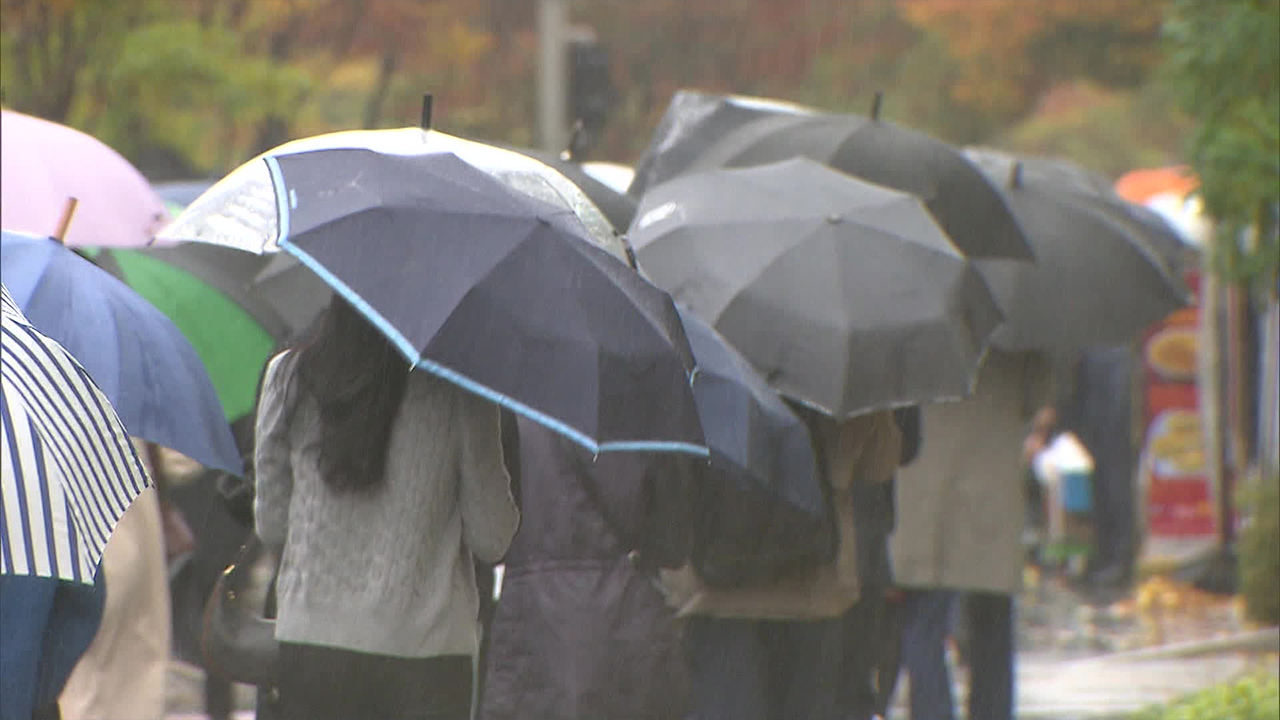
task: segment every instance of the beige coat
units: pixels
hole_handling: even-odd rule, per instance
[[[828,481],[832,484],[839,543],[834,564],[817,569],[813,574],[787,579],[769,586],[727,589],[705,587],[690,567],[662,572],[662,581],[670,602],[680,615],[707,615],[716,617],[791,620],[830,618],[841,615],[858,599],[859,591],[854,513],[849,489],[857,482],[887,482],[892,476],[901,454],[902,436],[891,411],[883,411],[860,416],[841,422],[819,420],[814,431],[822,433],[820,443],[827,455]]]
[[[895,582],[904,587],[962,589],[1014,594],[1020,590],[1024,555],[1021,540],[1026,514],[1022,449],[1032,416],[1050,397],[1050,366],[1042,355],[991,353],[980,372],[975,396],[963,401],[922,407],[922,445],[915,461],[899,471],[897,483],[897,525],[890,544]]]
[[[150,487],[133,501],[112,533],[105,548],[100,571],[106,574],[107,593],[102,621],[94,640],[78,661],[59,698],[60,716],[69,720],[164,717],[166,699],[166,683],[171,647],[170,599],[160,506],[156,488]],[[147,454],[140,445],[139,455],[152,473]]]

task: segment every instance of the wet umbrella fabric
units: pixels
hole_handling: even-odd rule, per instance
[[[698,156],[728,133],[754,120],[769,117],[816,114],[816,110],[791,103],[751,96],[715,94],[692,90],[679,90],[674,94],[650,139],[649,145],[634,166],[634,174],[627,193],[636,199],[641,198],[650,187],[689,171]]]
[[[82,366],[59,344],[33,328],[4,288],[0,285],[0,321],[4,350],[0,355],[0,502],[0,573],[48,577],[92,585],[107,539],[131,502],[151,483],[122,422]]]
[[[692,171],[723,167],[746,167],[776,162],[795,157],[807,157],[864,180],[922,197],[934,217],[958,248],[969,257],[997,257],[1028,260],[1033,259],[1027,238],[997,190],[960,150],[923,133],[883,121],[854,116],[824,115],[820,116],[779,115],[757,119],[738,128],[705,149],[688,168]]]
[[[202,243],[186,243],[162,248],[110,249],[91,254],[95,263],[117,277],[166,315],[181,331],[195,349],[208,372],[228,421],[233,421],[254,411],[258,378],[271,354],[306,325],[290,323],[284,307],[298,304],[287,292],[276,298],[254,286],[254,278],[268,260],[262,256]]]
[[[299,139],[283,144],[240,166],[207,190],[156,236],[163,241],[198,241],[235,247],[255,252],[275,252],[280,220],[272,182],[263,159],[273,156],[328,149],[365,149],[384,154],[412,156],[450,152],[515,190],[556,207],[572,211],[586,229],[585,238],[620,258],[625,258],[625,248],[608,219],[577,185],[544,163],[520,153],[431,130],[409,127],[396,129],[337,132]]]
[[[755,370],[712,326],[687,309],[677,306],[698,367],[694,393],[713,465],[721,465],[728,477],[755,484],[770,497],[790,504],[814,516],[822,517],[825,502],[807,427]]]
[[[0,225],[7,229],[48,236],[55,232],[71,196],[79,200],[64,240],[71,245],[143,246],[149,242],[170,216],[164,204],[140,172],[121,155],[94,137],[66,126],[6,109],[0,112],[0,182],[5,190],[0,196]]]
[[[556,153],[515,147],[509,147],[513,151],[526,155],[545,164],[561,174],[579,187],[609,220],[614,230],[620,234],[625,233],[634,218],[637,204],[634,198],[616,191],[590,174],[581,164],[560,158]]]
[[[279,199],[282,222],[279,246],[294,255],[377,325],[413,363],[545,425],[596,452],[619,450],[670,451],[707,456],[688,375],[695,364],[671,298],[591,242],[576,215],[515,191],[450,153],[410,156],[387,155],[365,150],[326,150],[268,158]]]
[[[1067,202],[1082,206],[1087,212],[1102,212],[1115,222],[1126,226],[1134,238],[1144,244],[1161,264],[1166,273],[1177,282],[1182,282],[1187,271],[1198,265],[1197,250],[1161,214],[1146,206],[1129,201],[1116,192],[1112,183],[1106,178],[1067,161],[1008,153],[987,148],[964,148],[965,155],[989,177],[999,189],[1010,185],[1016,173],[1018,181],[1055,191]]]
[[[206,466],[242,475],[241,458],[214,387],[196,351],[172,322],[149,302],[105,271],[51,239],[6,232],[0,238],[0,275],[16,303],[39,330],[60,343],[81,362],[110,401],[132,435],[177,451]]]
[[[686,175],[647,191],[630,234],[641,268],[661,287],[717,328],[779,392],[834,417],[847,417],[870,409],[967,396],[990,335],[1002,317],[983,282],[916,197],[860,181],[802,157],[771,165]]]
[[[982,164],[997,182],[1004,182],[1001,190],[1032,242],[1038,261],[1033,264],[984,258],[974,261],[1004,309],[1007,318],[992,336],[992,344],[1004,350],[1071,350],[1092,346],[1127,342],[1187,302],[1190,296],[1180,281],[1173,276],[1138,223],[1128,221],[1118,208],[1109,208],[1093,200],[1099,195],[1069,184],[1061,174],[1055,183],[1052,167],[1014,170],[1016,162],[994,163],[987,157]]]

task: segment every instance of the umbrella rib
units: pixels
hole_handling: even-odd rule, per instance
[[[597,443],[588,436],[559,420],[473,380],[462,373],[425,357],[373,307],[349,286],[308,253],[289,240],[285,235],[279,243],[282,249],[296,257],[349,302],[378,328],[416,368],[421,368],[458,385],[486,399],[505,407],[547,427],[563,434],[596,454],[607,451],[644,450],[681,452],[707,458],[710,450],[704,445],[679,441],[637,440],[622,440]]]

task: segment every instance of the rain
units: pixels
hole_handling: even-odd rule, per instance
[[[0,23],[0,341],[0,718],[829,720],[1280,718],[1280,119],[1280,4],[1269,0],[378,0],[6,0]]]

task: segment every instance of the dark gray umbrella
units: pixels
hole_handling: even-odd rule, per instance
[[[498,146],[527,156],[541,162],[557,171],[580,189],[586,196],[607,218],[617,233],[624,233],[633,220],[637,204],[634,198],[616,191],[604,183],[591,176],[579,163],[560,158],[556,153],[513,146]]]
[[[729,132],[757,119],[782,115],[789,116],[817,112],[803,106],[757,97],[705,93],[693,90],[679,90],[672,97],[650,140],[648,147],[634,166],[635,172],[627,194],[639,199],[649,187],[687,171],[702,152]]]
[[[1130,202],[1115,192],[1113,182],[1101,175],[1064,160],[1015,154],[987,148],[970,147],[964,149],[964,154],[999,186],[1007,185],[1017,180],[1058,191],[1066,200],[1106,214],[1116,222],[1124,225],[1132,231],[1133,237],[1146,245],[1172,278],[1181,281],[1189,270],[1198,265],[1198,251],[1159,213],[1143,205]]]
[[[989,335],[1003,318],[983,282],[917,197],[867,183],[801,157],[767,166],[690,174],[648,190],[630,235],[642,267],[656,283],[715,326],[779,392],[833,416],[846,417],[869,409],[964,396],[969,392]]]
[[[677,307],[698,367],[694,383],[694,394],[710,451],[712,466],[721,469],[717,476],[736,483],[753,486],[774,501],[784,501],[818,518],[823,515],[826,505],[807,426],[739,353],[706,322],[687,309]]]
[[[1016,160],[989,155],[981,157],[981,166],[989,172],[1032,241],[1037,260],[1034,264],[981,258],[974,261],[1006,313],[1006,321],[993,333],[992,344],[1004,350],[1071,349],[1128,341],[1188,301],[1188,291],[1171,272],[1140,223],[1102,199],[1102,194],[1085,189],[1066,178],[1059,169],[1044,164],[1023,166]]]
[[[996,189],[959,149],[926,134],[873,117],[819,113],[795,106],[714,102],[714,96],[686,100],[691,109],[669,111],[673,127],[665,132],[662,127],[639,164],[630,194],[637,196],[646,188],[682,173],[721,167],[745,167],[776,162],[798,156],[809,157],[848,174],[921,197],[957,247],[970,257],[1033,258],[1026,238]]]
[[[595,452],[618,450],[673,451],[707,455],[689,378],[694,360],[671,298],[587,238],[588,231],[574,212],[531,198],[450,153],[403,156],[358,149],[331,149],[267,157],[281,218],[278,247],[294,256],[372,321],[414,364],[553,429]]]

